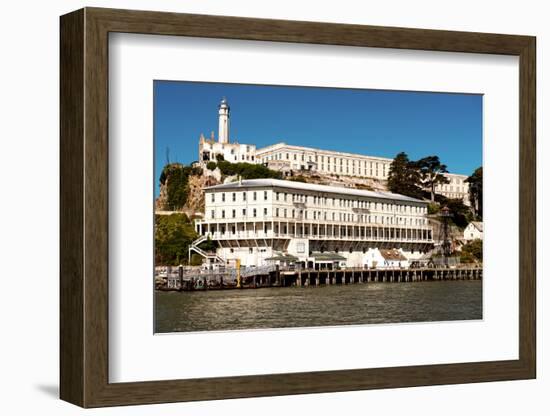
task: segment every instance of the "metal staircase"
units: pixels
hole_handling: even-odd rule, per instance
[[[206,259],[210,260],[216,263],[225,263],[225,261],[215,253],[206,252],[198,246],[207,240],[207,236],[201,236],[190,244],[188,252],[189,260],[190,263],[192,251],[200,255]]]

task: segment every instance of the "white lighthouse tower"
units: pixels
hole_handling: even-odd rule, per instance
[[[219,108],[219,128],[218,139],[219,143],[225,144],[229,143],[229,118],[230,108],[225,97],[223,97],[220,103]]]

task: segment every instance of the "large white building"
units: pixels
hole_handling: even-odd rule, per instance
[[[297,172],[301,170],[306,170],[326,174],[360,177],[376,178],[382,180],[387,180],[392,159],[341,152],[298,146],[289,145],[285,143],[278,143],[267,147],[256,150],[256,158],[258,163],[262,163],[273,169],[288,173],[292,171]]]
[[[229,262],[239,259],[244,266],[262,266],[271,261],[290,260],[308,267],[333,267],[337,265],[349,267],[384,267],[380,260],[381,256],[391,254],[395,267],[396,249],[405,261],[417,258],[433,247],[433,233],[427,219],[427,202],[396,194],[272,179],[255,179],[217,185],[205,189],[205,219],[196,222],[197,231],[200,235],[209,237],[218,244],[217,255],[224,261]]]

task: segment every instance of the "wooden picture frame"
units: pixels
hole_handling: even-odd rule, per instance
[[[536,327],[535,322],[536,243],[535,54],[535,37],[306,22],[91,8],[86,8],[62,16],[60,22],[61,108],[60,235],[60,395],[62,399],[83,407],[91,407],[344,391],[536,378]],[[110,383],[108,377],[108,100],[108,36],[111,32],[286,42],[509,55],[519,56],[520,75],[519,208],[519,360],[514,360],[297,373],[122,383]]]

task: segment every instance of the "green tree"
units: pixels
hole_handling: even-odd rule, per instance
[[[451,219],[459,228],[463,229],[473,220],[471,210],[463,203],[462,199],[448,199],[445,203],[449,210],[450,216],[451,214]]]
[[[225,160],[223,155],[221,154],[216,154],[216,156],[215,157],[218,162],[223,161]]]
[[[471,205],[476,215],[481,219],[483,218],[483,168],[479,167],[467,178],[465,182],[469,183],[469,197]]]
[[[155,264],[160,265],[173,265],[186,264],[188,257],[188,250],[190,243],[198,237],[193,225],[189,219],[185,214],[174,214],[170,215],[155,215]]]
[[[461,257],[461,262],[466,263],[480,262],[481,264],[483,261],[483,241],[480,239],[476,239],[462,246],[460,257]]]
[[[206,168],[211,171],[215,170],[217,166],[216,162],[211,161],[207,163]]]
[[[417,161],[416,164],[420,172],[421,179],[424,186],[430,190],[431,197],[431,201],[435,202],[435,187],[439,184],[445,184],[449,183],[449,179],[444,176],[443,174],[448,172],[446,165],[441,163],[438,156],[428,156]]]
[[[390,165],[388,177],[388,189],[392,192],[416,198],[422,198],[422,190],[418,185],[421,179],[419,170],[417,167],[415,162],[410,161],[406,153],[400,152],[394,159]]]

